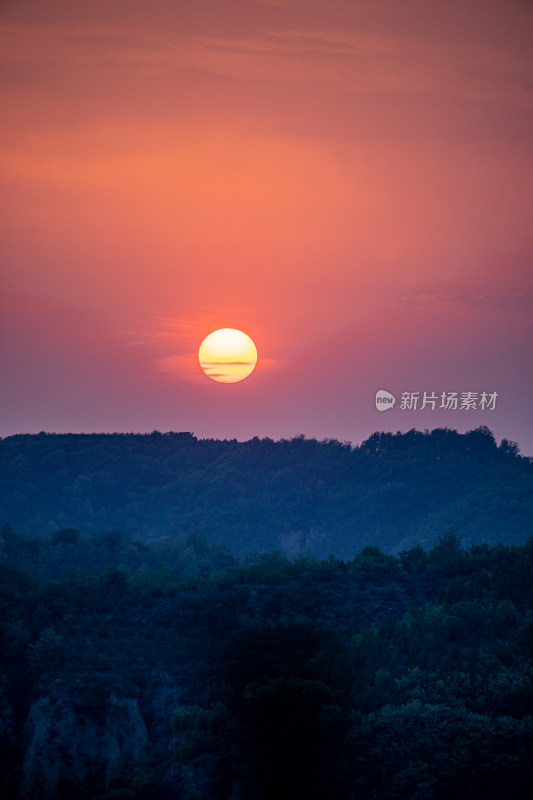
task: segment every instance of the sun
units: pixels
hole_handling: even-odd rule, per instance
[[[200,345],[198,356],[201,368],[208,377],[218,382],[227,383],[233,383],[241,381],[252,373],[257,363],[257,349],[252,339],[242,331],[232,328],[223,328],[214,331],[207,336]]]

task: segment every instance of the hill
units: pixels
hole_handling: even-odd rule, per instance
[[[358,447],[332,440],[319,441],[301,436],[281,441],[255,438],[249,441],[197,439],[190,433],[112,434],[59,434],[17,435],[0,439],[0,522],[9,522],[16,530],[49,532],[71,526],[89,533],[119,531],[143,540],[184,537],[199,530],[209,542],[225,544],[237,553],[282,549],[291,556],[303,552],[349,558],[366,545],[376,545],[389,552],[398,552],[419,543],[429,548],[446,528],[456,527],[464,543],[521,544],[531,535],[533,514],[533,462],[519,455],[517,446],[504,439],[499,446],[488,428],[479,428],[464,434],[445,428],[430,432],[376,433]]]

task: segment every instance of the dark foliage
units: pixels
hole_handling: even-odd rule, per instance
[[[179,543],[151,546],[123,537],[91,537],[69,529],[29,538],[4,528],[3,559],[0,565],[1,745],[4,769],[0,784],[5,797],[19,798],[28,737],[36,707],[56,720],[53,770],[63,770],[54,797],[105,800],[272,798],[289,797],[385,800],[468,798],[478,800],[528,798],[533,777],[533,539],[520,546],[462,546],[457,530],[445,530],[428,552],[415,545],[395,557],[369,545],[348,561],[301,556],[292,561],[280,552],[251,556],[241,565],[226,549],[211,545],[196,531]],[[77,779],[68,740],[60,738],[63,718],[75,719],[75,729],[97,733],[103,741],[109,728],[131,725],[133,704],[140,709],[149,743],[135,764],[110,775],[87,759],[83,779]],[[46,767],[38,779],[47,781]]]
[[[76,546],[76,528],[94,534],[108,530],[102,545],[112,549],[124,533],[143,540],[165,537],[173,539],[201,531],[211,543],[225,544],[238,554],[279,549],[292,556],[302,553],[351,559],[364,545],[378,546],[386,552],[404,551],[419,543],[429,548],[444,529],[454,525],[460,530],[463,543],[520,544],[530,535],[533,515],[533,463],[519,455],[515,444],[504,440],[499,447],[487,427],[461,434],[447,429],[402,434],[376,433],[356,448],[331,439],[320,442],[302,437],[278,441],[256,438],[246,442],[197,439],[189,433],[88,435],[58,434],[20,435],[0,439],[0,520],[9,520],[18,530],[55,532],[57,548]]]

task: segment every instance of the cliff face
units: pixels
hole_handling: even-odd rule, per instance
[[[147,729],[136,698],[118,696],[114,691],[101,707],[86,705],[77,693],[72,694],[67,687],[56,686],[36,700],[31,706],[26,725],[27,745],[24,758],[21,797],[35,800],[55,800],[60,797],[84,796],[107,790],[112,777],[118,775],[134,775],[139,765],[143,763],[148,739]]]
[[[0,674],[0,753],[8,753],[13,746],[16,735],[16,717],[14,709],[10,699],[9,683],[5,676]],[[0,779],[0,791],[2,790],[4,782],[3,775]]]

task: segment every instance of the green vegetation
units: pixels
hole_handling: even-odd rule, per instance
[[[69,528],[35,536],[23,536],[4,525],[0,568],[1,742],[4,770],[0,783],[5,797],[19,797],[22,771],[39,756],[27,746],[53,718],[54,770],[63,776],[50,796],[83,800],[207,799],[300,797],[373,800],[526,798],[533,779],[533,539],[521,545],[462,545],[458,531],[446,528],[428,551],[416,545],[393,556],[370,544],[346,560],[301,555],[292,560],[280,552],[252,554],[240,561],[225,547],[211,544],[196,530],[179,541],[148,544],[118,534],[91,536]],[[72,731],[83,731],[82,741],[104,740],[116,717],[130,739],[148,737],[135,763],[107,774],[96,754],[88,756],[84,774],[73,755]],[[35,780],[48,781],[45,766]]]
[[[0,753],[3,765],[0,793],[14,800],[151,800],[268,800],[282,796],[342,800],[481,800],[529,797],[533,776],[533,552],[533,464],[508,441],[498,445],[487,428],[463,434],[445,429],[429,433],[375,434],[359,447],[311,439],[231,441],[197,440],[190,434],[13,436],[0,441],[0,519],[12,521],[0,527]]]
[[[379,546],[384,552],[397,553],[419,543],[428,549],[446,527],[455,526],[461,531],[462,543],[523,544],[531,533],[533,514],[533,463],[518,454],[516,445],[505,440],[498,446],[487,427],[461,434],[447,429],[402,434],[376,433],[358,447],[332,440],[318,441],[299,436],[289,440],[253,439],[247,442],[196,439],[190,433],[89,435],[57,434],[19,435],[0,439],[0,522],[8,521],[19,531],[45,532],[60,531],[57,545],[74,545],[72,527],[94,534],[104,531],[120,531],[143,541],[165,538],[173,540],[201,530],[210,543],[225,544],[239,555],[261,551],[282,550],[291,556],[303,553],[350,559],[366,545]]]

